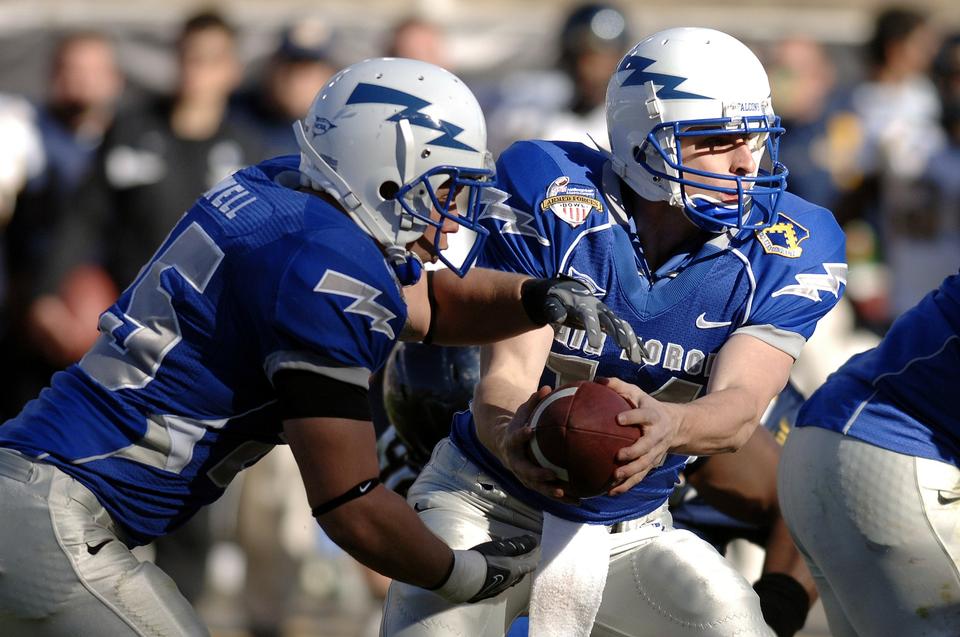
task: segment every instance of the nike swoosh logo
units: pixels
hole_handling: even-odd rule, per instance
[[[489,591],[493,590],[499,586],[504,582],[504,576],[500,574],[496,574],[492,579],[478,594],[484,594]]]
[[[960,496],[952,497],[948,497],[950,498],[944,496],[943,492],[938,492],[938,502],[942,505],[948,505],[956,502],[960,500]]]
[[[373,481],[371,480],[359,487],[359,489],[360,493],[364,493],[370,488],[373,483]]]
[[[101,549],[112,540],[107,539],[96,545],[91,546],[88,543],[87,548],[89,554],[94,555],[98,554]]]
[[[699,315],[696,320],[696,327],[702,329],[706,329],[726,327],[732,325],[731,321],[720,322],[708,321],[705,317],[705,312]]]

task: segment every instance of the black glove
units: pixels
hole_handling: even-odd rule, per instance
[[[449,601],[456,603],[472,603],[495,596],[518,583],[527,574],[535,569],[539,560],[538,542],[533,536],[524,535],[510,538],[482,543],[468,550],[454,550],[454,563],[450,574],[444,583],[433,591]]]
[[[588,342],[591,347],[598,348],[602,345],[601,331],[613,337],[618,346],[627,353],[630,360],[638,364],[642,363],[643,350],[630,324],[620,318],[602,302],[594,296],[586,285],[572,278],[562,276],[549,279],[532,279],[524,282],[521,289],[521,299],[525,310],[531,321],[539,325],[563,325],[586,331]]]

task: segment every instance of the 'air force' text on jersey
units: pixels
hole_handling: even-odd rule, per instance
[[[577,143],[519,142],[505,152],[498,163],[497,177],[503,200],[486,208],[484,223],[491,233],[478,265],[544,277],[566,274],[583,282],[619,316],[630,322],[645,347],[645,364],[639,367],[616,353],[616,344],[606,340],[600,350],[591,349],[582,332],[564,328],[557,332],[541,382],[553,386],[598,376],[623,378],[663,401],[688,402],[704,394],[718,350],[734,334],[747,334],[796,357],[818,321],[842,296],[846,274],[844,237],[829,211],[786,193],[780,198],[773,225],[763,231],[733,231],[717,235],[688,254],[674,254],[656,271],[650,271],[635,232],[620,203],[619,182],[609,169],[605,155]],[[603,496],[583,501],[580,507],[571,507],[526,490],[477,440],[470,412],[464,412],[455,422],[452,437],[464,453],[524,501],[565,518],[607,524],[645,514],[665,502],[687,457],[672,455],[629,493],[613,498]]]

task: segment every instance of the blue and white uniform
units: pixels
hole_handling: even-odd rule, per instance
[[[843,235],[828,211],[786,194],[780,198],[776,222],[766,230],[707,235],[687,252],[674,254],[655,272],[649,267],[632,221],[624,211],[617,179],[605,154],[577,143],[535,141],[516,143],[499,158],[496,172],[502,200],[487,207],[483,222],[490,234],[478,264],[537,277],[567,274],[587,284],[619,317],[628,321],[646,346],[646,365],[638,366],[623,357],[611,341],[591,350],[582,332],[562,328],[556,333],[540,384],[556,385],[597,376],[619,377],[668,402],[690,402],[704,393],[716,354],[733,333],[749,334],[796,357],[820,318],[843,294],[845,272]],[[529,608],[532,617],[549,615],[551,606],[576,604],[596,609],[592,634],[652,636],[687,633],[692,627],[703,636],[770,635],[757,596],[748,582],[707,543],[688,531],[672,528],[666,504],[688,456],[673,455],[625,495],[587,499],[574,506],[543,497],[525,487],[479,441],[471,412],[456,415],[449,440],[441,441],[408,493],[408,500],[420,513],[421,519],[452,547],[467,547],[490,538],[532,533],[541,537],[541,562],[536,575],[481,605],[453,606],[427,591],[394,582],[385,605],[383,632],[396,637],[428,637],[456,634],[484,637],[501,637],[516,615]],[[558,565],[580,588],[535,594],[541,573]]]
[[[896,321],[876,348],[852,357],[814,393],[800,411],[797,426],[784,448],[780,472],[780,495],[784,516],[815,577],[834,635],[955,635],[960,624],[960,586],[960,536],[957,532],[960,511],[960,415],[955,402],[960,383],[960,274],[951,276]]]
[[[617,315],[630,322],[647,351],[646,365],[639,367],[617,355],[614,343],[605,343],[602,351],[591,351],[582,332],[561,329],[556,335],[541,383],[553,386],[595,376],[622,378],[663,401],[690,402],[703,394],[715,355],[733,333],[749,334],[796,357],[818,321],[837,301],[843,292],[846,271],[843,235],[829,211],[787,194],[781,196],[774,225],[760,232],[745,231],[721,234],[688,252],[674,255],[655,272],[648,267],[633,225],[623,212],[617,183],[606,170],[606,155],[578,143],[520,142],[504,153],[498,164],[498,186],[511,194],[508,200],[488,210],[485,221],[491,234],[480,262],[484,266],[542,277],[565,274],[585,282]],[[616,497],[603,496],[585,500],[575,507],[541,496],[523,487],[478,441],[469,411],[456,419],[452,439],[468,458],[496,477],[506,490],[528,504],[573,521],[610,524],[642,516],[662,505],[671,493],[687,457],[673,454],[629,493]]]
[[[281,184],[299,183],[298,158],[290,155],[240,171],[204,195],[182,218],[132,284],[100,318],[101,339],[79,363],[55,375],[50,386],[17,417],[0,427],[0,445],[57,467],[89,488],[138,544],[169,532],[201,507],[216,499],[236,473],[279,443],[282,429],[272,376],[281,369],[306,370],[366,388],[369,374],[383,365],[405,321],[406,311],[400,288],[376,244],[350,218],[320,198]]]
[[[891,451],[953,464],[960,465],[960,410],[955,402],[960,370],[960,274],[947,278],[939,288],[929,294],[894,323],[878,347],[853,357],[826,381],[811,397],[799,414],[798,427],[815,426],[838,432]]]
[[[319,197],[299,191],[298,157],[281,157],[240,171],[207,192],[185,214],[126,291],[100,316],[100,339],[79,363],[54,376],[50,385],[15,418],[0,426],[0,518],[7,520],[0,531],[0,630],[2,634],[205,635],[207,629],[170,579],[152,563],[141,563],[127,548],[168,533],[222,494],[234,475],[282,442],[282,421],[300,401],[306,385],[365,394],[370,373],[384,364],[408,316],[400,286],[375,242],[346,215]]]

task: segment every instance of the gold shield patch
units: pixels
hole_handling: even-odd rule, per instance
[[[778,213],[777,220],[774,224],[756,233],[757,237],[766,253],[773,254],[789,258],[797,258],[801,256],[803,251],[800,244],[810,236],[809,230],[782,213]]]

